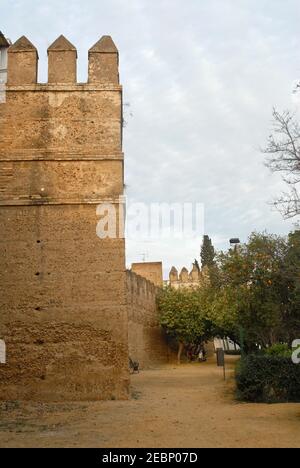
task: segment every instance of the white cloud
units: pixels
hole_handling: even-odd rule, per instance
[[[46,80],[46,47],[62,32],[79,48],[79,80],[85,80],[87,72],[87,50],[102,34],[111,34],[120,50],[121,81],[124,87],[124,101],[129,103],[133,117],[127,116],[128,123],[124,133],[124,146],[126,161],[126,182],[130,198],[142,201],[196,201],[205,203],[206,213],[205,230],[214,237],[218,248],[226,248],[230,237],[237,236],[245,240],[253,229],[287,233],[293,222],[284,222],[279,214],[271,210],[268,201],[284,187],[278,176],[270,174],[263,164],[263,158],[258,149],[265,142],[270,130],[271,111],[274,104],[283,110],[300,104],[292,93],[293,84],[300,76],[299,31],[300,7],[298,0],[212,0],[200,1],[164,0],[153,2],[142,0],[92,0],[68,2],[64,0],[54,0],[46,5],[38,0],[1,0],[1,28],[12,40],[25,33],[39,47],[42,79]],[[188,264],[199,254],[200,239],[193,244],[169,245],[156,243],[148,246],[129,244],[128,249],[128,262],[139,260],[140,251],[148,250],[154,260],[162,259],[167,265],[175,263]]]

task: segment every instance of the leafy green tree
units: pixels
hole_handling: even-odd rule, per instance
[[[296,229],[287,238],[263,233],[254,233],[249,237],[248,242],[226,252],[222,252],[216,256],[214,268],[218,280],[205,283],[198,289],[182,289],[176,290],[169,288],[163,290],[158,300],[161,324],[169,334],[179,342],[179,360],[184,343],[199,343],[215,336],[228,337],[244,347],[244,352],[250,352],[258,348],[267,349],[278,344],[285,344],[290,347],[293,340],[299,338],[300,330],[300,230]]]
[[[214,288],[218,286],[220,282],[219,279],[219,275],[218,266],[216,262],[216,257],[217,255],[215,251],[214,247],[210,238],[208,235],[204,235],[200,253],[201,259],[202,272],[208,277],[212,287]]]
[[[200,272],[200,267],[199,263],[197,259],[195,259],[193,265],[195,265],[198,271]]]
[[[246,350],[253,350],[258,346],[265,348],[280,342],[286,342],[290,343],[298,332],[300,323],[299,311],[300,299],[299,293],[300,239],[299,232],[291,233],[288,242],[285,238],[264,233],[253,233],[250,237],[248,243],[226,253],[220,254],[218,258],[220,277],[220,285],[211,304],[209,315],[210,319],[225,333],[237,342],[243,329]]]
[[[219,290],[214,292],[207,310],[207,319],[211,322],[214,332],[214,336],[228,337],[240,345],[239,336],[239,317],[240,313],[243,308],[243,304],[246,300],[246,291],[241,286],[235,287],[228,285],[220,288]]]
[[[214,266],[216,253],[211,240],[209,236],[204,234],[202,243],[200,256],[201,258],[201,262],[202,270],[205,266],[206,267],[210,268]]]
[[[281,301],[283,305],[283,328],[286,340],[290,346],[293,340],[299,338],[300,328],[300,230],[297,229],[289,234],[287,244],[287,249],[281,272],[280,280],[281,280],[278,286],[281,294]]]
[[[176,289],[169,287],[162,290],[158,297],[158,305],[160,316],[160,323],[168,335],[172,337],[177,341],[179,346],[178,355],[178,362],[180,362],[181,355],[185,344],[193,343],[194,344],[199,344],[207,340],[211,333],[211,325],[206,316],[206,308],[204,304],[204,297],[201,290],[184,288]]]

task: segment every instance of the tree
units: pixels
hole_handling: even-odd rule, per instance
[[[185,344],[200,344],[211,336],[210,331],[210,323],[206,317],[206,309],[203,303],[203,296],[201,290],[195,289],[181,288],[177,290],[170,287],[167,287],[161,291],[158,297],[158,304],[160,324],[165,329],[166,333],[177,341],[179,346],[178,353],[178,362],[180,363],[181,355]]]
[[[197,289],[184,289],[176,290],[169,288],[163,290],[158,300],[160,315],[160,322],[169,335],[173,336],[179,343],[179,360],[184,343],[198,344],[215,336],[228,337],[239,344],[243,344],[245,353],[261,348],[265,349],[278,343],[285,343],[290,346],[294,339],[299,338],[300,328],[300,230],[296,229],[287,238],[266,233],[252,233],[246,243],[228,251],[219,253],[214,260],[218,282],[209,281]]]
[[[282,301],[286,306],[284,310],[284,317],[283,326],[286,340],[290,346],[293,340],[299,338],[300,328],[300,230],[297,229],[289,234],[287,244],[287,249],[281,273],[281,281]]]
[[[195,259],[193,264],[197,269],[200,274],[200,268],[199,263],[197,259]]]
[[[289,189],[287,192],[283,193],[274,201],[274,205],[282,214],[285,219],[294,217],[300,214],[300,198],[299,193],[300,173],[300,127],[294,116],[288,110],[281,114],[275,109],[273,109],[273,132],[269,137],[267,147],[262,151],[269,156],[266,158],[266,165],[273,172],[279,172],[283,174],[282,178],[286,183]]]
[[[291,343],[300,328],[300,314],[299,310],[300,300],[300,235],[298,230],[289,235],[289,239],[264,233],[253,233],[250,237],[248,243],[228,252],[220,254],[218,258],[220,277],[220,287],[216,292],[209,311],[208,318],[222,331],[238,343],[241,330],[243,331],[246,350],[253,350],[258,346],[265,348],[279,342]]]
[[[201,249],[200,257],[201,257],[202,272],[206,278],[208,278],[210,283],[213,288],[217,287],[219,284],[219,274],[218,267],[216,261],[216,253],[214,247],[210,238],[208,235],[204,235],[202,244]]]
[[[213,267],[215,263],[215,250],[212,244],[212,242],[209,236],[208,235],[204,235],[200,254],[201,260],[202,269],[206,266],[209,268]]]

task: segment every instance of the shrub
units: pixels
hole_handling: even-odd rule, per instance
[[[278,344],[275,344],[265,350],[265,354],[269,356],[277,356],[282,357],[291,358],[292,354],[292,351],[287,344],[280,343],[276,343]]]
[[[293,364],[290,358],[280,356],[260,355],[249,355],[242,358],[236,370],[237,394],[238,398],[245,401],[254,402],[265,402],[269,403],[286,402],[300,402],[300,365]]]

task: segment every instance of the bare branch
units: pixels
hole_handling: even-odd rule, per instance
[[[273,112],[273,132],[269,137],[267,147],[261,151],[268,156],[264,164],[273,172],[279,172],[284,173],[282,177],[285,183],[292,188],[288,193],[284,193],[276,200],[272,204],[278,209],[285,219],[291,218],[300,214],[300,203],[299,194],[297,190],[297,185],[300,184],[300,127],[294,116],[288,110],[280,114],[274,107]]]

